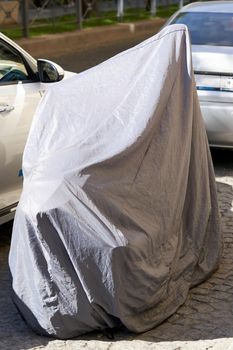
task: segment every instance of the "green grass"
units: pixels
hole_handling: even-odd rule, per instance
[[[65,15],[65,16],[48,21],[49,20],[39,20],[33,23],[29,28],[29,33],[30,37],[35,36],[58,33],[73,31],[77,29],[76,19],[75,15]],[[97,18],[95,13],[88,18],[83,21],[83,28],[94,27],[98,26],[111,25],[118,23],[115,11],[110,11],[102,14]],[[123,22],[132,22],[140,20],[150,19],[151,17],[150,13],[144,9],[126,9],[124,15]],[[1,29],[2,33],[13,39],[18,39],[22,37],[22,28],[18,27],[6,27]],[[156,16],[165,18],[169,17],[178,9],[178,5],[170,5],[169,8],[161,6],[157,8]]]

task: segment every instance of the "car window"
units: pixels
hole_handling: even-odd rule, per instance
[[[192,44],[197,45],[203,45],[226,46],[233,46],[233,13],[195,12],[185,12],[179,14],[171,23],[182,23],[188,26],[190,32],[191,40]]]
[[[29,79],[28,74],[23,61],[20,55],[12,48],[6,45],[4,42],[0,41],[0,83],[2,83],[14,81],[20,81],[27,80]]]

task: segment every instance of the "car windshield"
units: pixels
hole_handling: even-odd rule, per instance
[[[226,13],[204,12],[181,12],[172,22],[172,24],[177,23],[181,23],[186,25],[189,29],[191,37],[191,41],[193,45],[203,45],[226,46],[233,46],[233,13]]]

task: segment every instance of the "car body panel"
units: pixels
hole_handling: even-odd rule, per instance
[[[216,46],[202,45],[192,45],[192,56],[194,71],[201,71],[211,73],[224,73],[228,74],[232,76],[233,74],[233,47]]]
[[[60,83],[56,82],[43,83],[39,81],[39,77],[37,71],[37,61],[30,55],[15,43],[0,32],[0,43],[2,50],[2,59],[0,56],[0,224],[4,223],[12,218],[19,199],[22,188],[23,177],[22,168],[22,157],[28,134],[34,113],[45,91],[52,85]],[[9,81],[3,79],[10,73],[16,70],[22,72],[21,80],[17,80]],[[20,60],[3,59],[8,49],[11,54]],[[65,71],[65,79],[72,77],[75,73]],[[62,68],[51,62],[59,71],[63,72]]]
[[[220,41],[219,45],[196,45],[192,44],[192,57],[198,96],[210,146],[225,148],[233,148],[233,46],[224,46],[224,36]],[[190,13],[195,15],[194,21],[196,18],[196,13],[211,13],[232,14],[232,27],[228,29],[233,33],[233,1],[210,1],[206,2],[196,2],[185,6],[174,14],[165,25],[176,23],[176,21],[183,24],[181,14],[189,14],[191,19]],[[200,32],[204,30],[203,25],[199,27]],[[194,23],[194,28],[196,24]],[[192,31],[191,36],[192,39]]]
[[[0,187],[0,209],[5,207],[17,201],[19,197],[18,193],[22,185],[22,179],[20,171],[22,167],[22,156],[28,133],[32,117],[41,98],[40,87],[39,81],[34,83],[24,84],[20,83],[16,84],[0,86],[0,107],[6,105],[12,108],[12,110],[0,113],[0,162],[1,166]]]
[[[232,104],[228,103],[216,102],[201,100],[202,97],[199,93],[200,105],[203,117],[206,127],[209,144],[214,147],[232,148],[233,136],[233,115]]]

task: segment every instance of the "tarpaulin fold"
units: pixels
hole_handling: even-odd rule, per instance
[[[189,288],[206,279],[217,266],[221,250],[221,238],[214,172],[196,91],[192,67],[189,35],[185,25],[173,25],[165,28],[159,33],[138,45],[117,55],[97,66],[51,87],[42,100],[34,117],[24,153],[23,162],[24,184],[22,194],[15,218],[9,259],[16,305],[28,323],[37,331],[60,338],[70,338],[93,330],[116,326],[122,324],[136,332],[142,332],[152,328],[174,313],[186,299]]]

